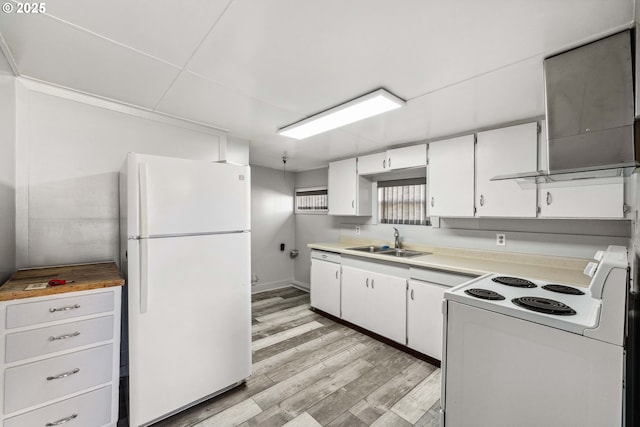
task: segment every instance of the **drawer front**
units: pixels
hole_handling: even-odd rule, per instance
[[[47,354],[77,347],[102,341],[113,339],[113,331],[114,319],[112,315],[98,318],[86,320],[10,334],[6,335],[6,348],[5,361],[8,363],[28,358]]]
[[[37,324],[105,312],[112,311],[114,307],[114,291],[92,294],[80,294],[72,297],[58,298],[54,298],[42,301],[14,304],[7,306],[6,329]]]
[[[46,426],[51,425],[58,425],[67,427],[98,427],[106,425],[111,422],[111,387],[106,387],[85,394],[26,413],[22,415],[10,418],[4,421],[4,427]]]
[[[341,255],[336,253],[327,252],[315,250],[311,252],[311,258],[313,259],[317,259],[336,263],[340,263],[341,261]]]
[[[88,388],[108,382],[112,379],[113,371],[112,366],[113,346],[110,344],[16,367],[7,369],[5,373],[5,414]]]
[[[460,273],[456,273],[433,269],[412,268],[410,270],[410,278],[433,283],[451,287],[459,285],[473,279],[477,275],[467,275]]]

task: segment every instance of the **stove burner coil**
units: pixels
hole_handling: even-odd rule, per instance
[[[523,297],[512,299],[512,302],[517,305],[526,309],[546,314],[561,315],[567,316],[576,314],[575,310],[561,302],[545,298],[530,296]]]
[[[584,295],[584,292],[576,288],[568,286],[556,284],[550,284],[542,286],[542,289],[548,290],[554,292],[571,295]]]
[[[463,291],[468,295],[478,298],[488,300],[503,300],[506,298],[495,291],[485,289],[477,288],[468,289]]]
[[[492,281],[498,283],[509,286],[523,288],[533,288],[538,287],[533,282],[523,279],[514,277],[502,276],[492,278]]]

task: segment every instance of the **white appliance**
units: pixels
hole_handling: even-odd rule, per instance
[[[626,247],[609,246],[607,250],[596,254],[597,262],[590,263],[584,273],[593,277],[588,288],[508,277],[500,274],[488,274],[446,291],[443,309],[445,315],[442,396],[442,425],[447,427],[470,426],[512,427],[567,426],[624,426],[623,412],[626,303],[628,288],[628,264]]]
[[[129,405],[129,421],[131,426],[148,425],[239,384],[251,374],[250,262],[250,168],[243,166],[129,153],[120,175],[121,227],[123,250],[122,264],[128,287]]]

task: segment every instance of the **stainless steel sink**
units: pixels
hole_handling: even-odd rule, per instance
[[[352,250],[361,252],[400,257],[412,257],[431,254],[428,252],[423,252],[404,249],[398,249],[380,246],[371,245],[369,246],[364,246],[347,248],[348,250]]]
[[[351,250],[370,253],[380,253],[390,249],[386,246],[384,250],[382,246],[369,245],[371,246],[367,246],[355,247],[347,248],[345,249]]]
[[[391,248],[384,251],[379,252],[379,254],[400,257],[412,257],[431,254],[430,252],[412,251],[414,250],[400,249]]]

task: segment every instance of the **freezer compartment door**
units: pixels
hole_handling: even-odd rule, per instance
[[[127,168],[127,200],[128,236],[148,236],[194,234],[213,232],[220,232],[250,229],[250,168],[245,166],[136,154],[129,154]]]
[[[192,236],[129,241],[129,257],[130,265],[129,286],[130,418],[132,427],[144,424],[162,417],[244,379],[250,375],[251,357],[250,279],[250,233]],[[140,270],[146,262],[146,285],[140,282]],[[146,259],[140,258],[140,246],[146,244]],[[141,304],[141,288],[145,288],[147,303]]]

